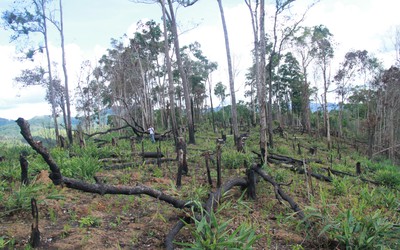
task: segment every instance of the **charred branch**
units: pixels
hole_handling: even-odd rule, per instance
[[[265,180],[272,184],[274,188],[275,192],[277,196],[278,200],[280,200],[278,197],[280,197],[284,200],[288,202],[294,212],[296,212],[300,219],[304,219],[305,216],[303,212],[296,202],[281,189],[279,184],[270,176],[266,173],[258,166],[253,166],[252,169],[257,173]]]

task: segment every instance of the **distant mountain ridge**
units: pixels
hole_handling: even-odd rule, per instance
[[[0,118],[0,140],[8,140],[12,139],[21,138],[23,137],[20,135],[20,129],[15,121],[3,118]],[[30,125],[31,132],[47,129],[50,129],[54,127],[53,122],[53,121],[50,115],[46,115],[42,116],[36,116],[32,118],[27,120]],[[75,118],[72,118],[72,126],[75,127],[79,124],[79,120]],[[61,117],[57,119],[59,124],[63,124],[63,121]]]
[[[7,125],[8,124],[10,124],[15,121],[3,118],[0,118],[0,126]]]

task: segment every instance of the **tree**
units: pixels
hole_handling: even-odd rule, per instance
[[[322,74],[323,88],[323,102],[324,118],[325,132],[327,139],[328,147],[330,150],[331,146],[330,125],[327,99],[327,95],[330,84],[330,75],[329,73],[330,63],[334,55],[334,51],[332,43],[332,35],[328,29],[322,25],[315,27],[313,37],[314,41],[316,45],[316,54],[318,65],[320,69]]]
[[[301,119],[304,132],[310,133],[311,129],[310,114],[311,114],[310,107],[310,98],[311,94],[310,89],[310,83],[308,79],[308,69],[312,61],[315,60],[315,52],[316,52],[312,37],[314,33],[313,30],[315,28],[304,27],[300,27],[293,37],[294,51],[299,59],[302,71],[303,81],[301,87],[302,98],[301,103]]]
[[[278,28],[278,21],[283,13],[291,8],[291,4],[296,0],[275,0],[275,11],[273,16],[272,35],[271,41],[272,45],[268,60],[267,69],[268,97],[268,115],[267,119],[269,140],[270,147],[274,147],[273,134],[273,127],[272,120],[273,122],[272,109],[272,93],[274,76],[276,69],[279,64],[281,58],[281,54],[283,47],[289,40],[297,29],[300,24],[304,19],[308,11],[314,4],[314,3],[307,7],[304,13],[300,17],[300,18],[292,23],[287,21],[291,19],[286,15],[285,21],[281,23],[282,27]]]
[[[178,145],[178,139],[179,135],[178,131],[176,115],[175,110],[175,100],[174,95],[175,91],[172,70],[172,66],[171,59],[169,53],[170,44],[169,41],[167,21],[167,11],[165,7],[165,0],[162,0],[160,4],[161,4],[162,11],[163,17],[163,24],[164,46],[164,53],[166,65],[168,80],[168,92],[170,107],[170,117],[172,130],[174,139],[175,146],[177,149]]]
[[[185,70],[188,76],[188,80],[190,89],[191,98],[196,106],[195,110],[195,114],[194,118],[198,121],[200,119],[201,107],[203,103],[207,98],[206,91],[206,83],[212,71],[214,71],[217,67],[217,63],[209,61],[206,56],[204,56],[202,51],[201,46],[198,42],[195,42],[181,48],[181,54]]]
[[[380,102],[383,104],[379,106],[383,110],[379,113],[383,114],[382,121],[383,127],[382,125],[381,134],[383,134],[383,150],[388,152],[389,158],[393,161],[398,160],[398,157],[396,160],[396,148],[399,147],[399,136],[400,128],[399,130],[400,118],[400,98],[399,100],[400,92],[400,68],[393,66],[392,67],[384,71],[382,75],[382,79],[383,85],[380,92],[381,92],[382,98]]]
[[[280,89],[277,90],[277,99],[280,99],[284,104],[283,109],[289,113],[290,120],[289,118],[290,125],[294,123],[292,118],[293,114],[299,116],[302,112],[304,105],[308,105],[309,101],[304,104],[303,101],[304,101],[303,96],[305,94],[303,91],[302,85],[304,81],[303,79],[304,77],[301,70],[299,63],[292,53],[288,52],[284,57],[284,64],[279,67],[278,76],[277,82],[279,82]]]
[[[236,99],[235,95],[235,91],[233,73],[230,50],[228,33],[226,25],[224,13],[222,4],[222,0],[217,0],[219,6],[222,23],[224,33],[227,61],[228,65],[229,83],[231,98],[231,107],[232,121],[234,140],[235,145],[237,145],[237,150],[240,151],[242,150],[238,142],[239,136],[238,128],[237,115]]]
[[[224,110],[224,103],[225,99],[228,95],[225,93],[226,89],[226,86],[221,83],[223,82],[219,82],[215,85],[214,89],[214,93],[220,100],[220,104],[222,108],[222,112],[223,118],[222,116],[223,123],[225,123]]]
[[[59,141],[59,132],[58,128],[56,106],[54,84],[54,79],[52,69],[52,63],[50,55],[48,37],[48,24],[49,16],[47,13],[47,5],[49,1],[45,0],[31,0],[30,3],[25,3],[25,5],[19,6],[16,5],[12,11],[7,11],[3,12],[2,18],[5,22],[6,28],[10,29],[15,33],[11,36],[11,40],[14,41],[23,38],[29,39],[31,34],[40,33],[44,43],[44,47],[40,46],[38,48],[27,50],[27,58],[32,59],[36,52],[42,52],[45,48],[47,62],[48,88],[50,104],[51,104],[56,140]]]
[[[189,134],[189,139],[188,143],[195,144],[194,127],[193,117],[190,108],[191,104],[190,99],[188,85],[188,79],[184,69],[180,53],[179,39],[176,20],[173,4],[173,0],[167,0],[169,8],[169,14],[168,16],[170,20],[171,24],[171,29],[175,48],[176,62],[178,66],[179,72],[182,82],[183,89],[184,91],[184,95],[186,110],[187,122]],[[189,6],[198,1],[183,1],[184,6]]]
[[[260,44],[259,51],[254,52],[260,54],[260,61],[259,66],[257,69],[259,76],[259,81],[257,85],[258,91],[257,91],[260,108],[260,149],[264,164],[267,164],[267,147],[268,149],[266,133],[267,132],[266,105],[266,85],[265,87],[266,79],[266,74],[265,70],[266,62],[266,48],[265,25],[265,0],[260,0],[260,16],[259,14],[260,22],[259,20],[260,26],[259,38]]]
[[[337,87],[336,92],[340,98],[339,103],[339,115],[338,120],[339,136],[343,136],[343,130],[342,126],[343,112],[344,103],[351,89],[351,83],[359,76],[361,71],[361,67],[363,66],[363,62],[367,57],[368,52],[365,50],[359,50],[357,51],[351,51],[346,53],[344,62],[342,62],[339,69],[334,77]]]
[[[64,85],[66,108],[66,117],[64,114],[64,120],[65,120],[67,136],[70,144],[73,144],[73,142],[71,116],[70,99],[69,92],[68,75],[66,65],[66,58],[65,45],[64,32],[63,17],[63,13],[62,0],[59,0],[59,23],[51,19],[49,20],[52,22],[59,32],[61,41],[62,61],[62,65],[64,77]]]

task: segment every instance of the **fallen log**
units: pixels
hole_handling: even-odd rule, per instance
[[[350,173],[340,171],[328,168],[323,167],[322,169],[331,173],[335,175],[338,175],[343,176],[343,175],[357,178],[359,177],[360,180],[364,182],[370,183],[375,185],[380,186],[384,185],[384,184],[371,180],[369,180]]]
[[[139,153],[138,155],[144,158],[163,158],[164,156],[164,154],[160,152],[141,152],[143,153]]]
[[[332,182],[332,178],[310,171],[308,172],[310,173],[306,173],[303,168],[294,166],[289,164],[283,164],[279,164],[283,167],[290,169],[290,170],[295,172],[299,174],[309,174],[313,177],[319,180],[325,181],[328,182]]]

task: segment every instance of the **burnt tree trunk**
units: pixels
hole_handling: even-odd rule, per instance
[[[362,171],[361,170],[361,164],[362,163],[358,162],[356,164],[356,173],[357,175],[361,175]]]
[[[28,185],[29,183],[28,172],[28,168],[29,164],[24,155],[22,153],[19,158],[21,169],[21,183],[24,185]]]
[[[248,183],[247,194],[249,198],[255,200],[256,198],[256,178],[255,173],[253,169],[249,169],[245,172],[247,172],[247,177]]]
[[[33,222],[31,226],[31,234],[29,242],[31,247],[34,248],[36,248],[40,246],[40,232],[38,226],[38,210],[36,201],[33,197],[31,200],[31,207],[33,219]]]
[[[206,167],[207,175],[208,182],[211,187],[213,186],[211,176],[209,164],[210,156],[209,152],[207,152],[204,154]]]
[[[217,188],[220,188],[221,186],[221,145],[219,144],[217,144],[216,159],[217,157]]]

